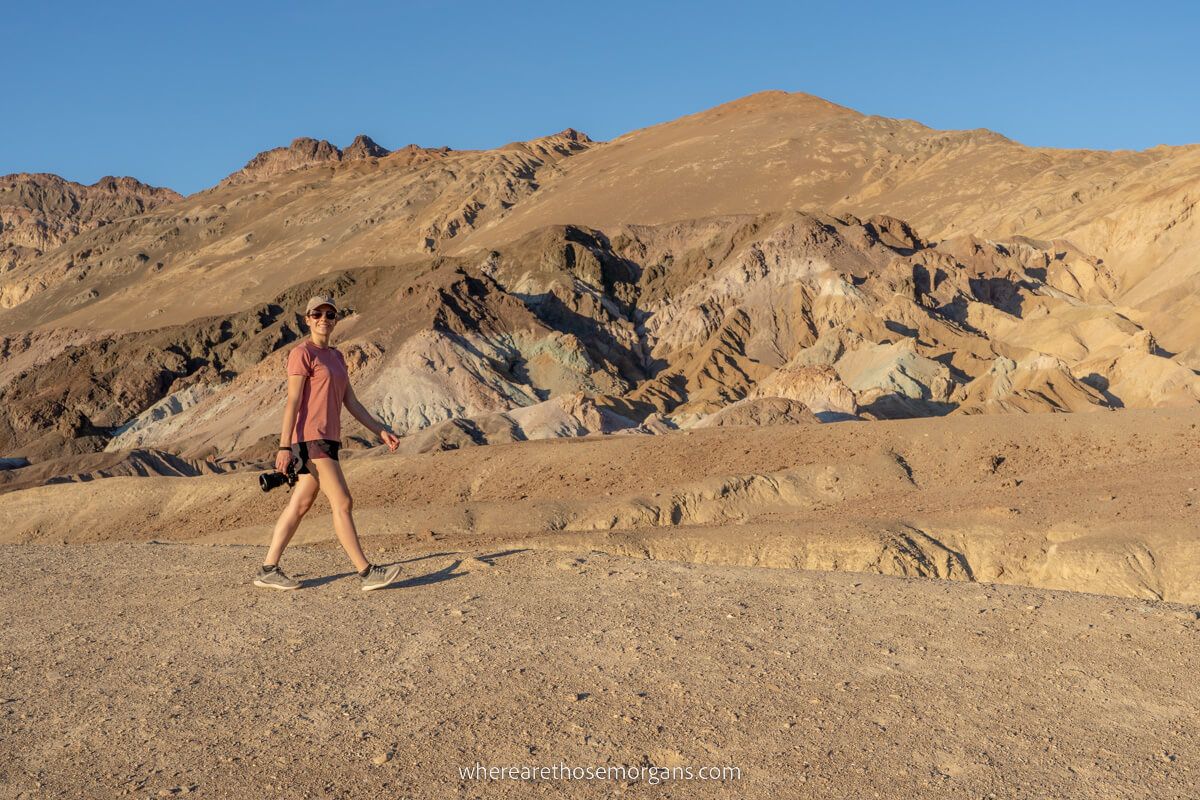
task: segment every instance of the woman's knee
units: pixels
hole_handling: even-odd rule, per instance
[[[339,513],[344,513],[348,514],[352,512],[353,502],[351,495],[346,493],[330,498],[330,504],[333,511]]]
[[[315,493],[308,495],[302,495],[297,498],[297,503],[296,510],[298,515],[302,516],[310,510],[315,500],[316,495]]]
[[[320,487],[314,481],[302,479],[301,482],[296,488],[293,498],[293,508],[298,516],[303,516],[312,506],[315,501]]]

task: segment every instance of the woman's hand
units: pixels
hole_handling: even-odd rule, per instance
[[[290,450],[280,450],[277,454],[276,462],[275,463],[276,471],[282,474],[286,474],[288,466],[292,460],[293,456]]]
[[[389,450],[393,452],[397,449],[400,440],[395,434],[385,428],[379,431],[379,437],[382,442],[388,446]]]

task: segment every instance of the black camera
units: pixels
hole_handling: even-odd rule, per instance
[[[268,492],[275,488],[286,484],[290,488],[294,486],[297,481],[297,475],[295,469],[295,459],[289,461],[286,473],[281,473],[274,471],[265,472],[259,475],[259,481],[260,487],[263,492]]]

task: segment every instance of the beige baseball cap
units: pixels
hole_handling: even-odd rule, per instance
[[[323,305],[329,305],[336,311],[340,310],[332,297],[328,295],[317,295],[309,299],[306,305],[305,314],[308,315],[316,308]]]

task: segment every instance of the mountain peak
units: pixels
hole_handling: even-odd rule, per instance
[[[379,145],[375,141],[365,134],[359,134],[353,141],[342,153],[343,160],[351,160],[365,158],[378,158],[388,155],[391,151]]]
[[[217,186],[221,187],[244,184],[274,177],[283,173],[320,163],[341,161],[341,151],[330,142],[309,137],[297,137],[286,147],[278,147],[261,152],[255,156],[241,169],[222,180]]]
[[[588,149],[598,143],[577,129],[568,128],[557,133],[522,142],[514,142],[504,146],[500,150],[525,150],[536,154],[542,157],[548,157],[553,159],[570,156]]]
[[[240,170],[226,177],[217,185],[223,187],[268,179],[284,173],[320,164],[387,156],[391,152],[379,145],[367,135],[360,133],[344,151],[326,140],[307,137],[297,137],[286,147],[279,147],[261,152],[253,158]]]
[[[568,127],[562,131],[547,138],[557,138],[567,141],[576,142],[584,144],[591,144],[596,141],[592,139],[586,134],[573,128]]]
[[[766,90],[742,97],[701,112],[697,116],[708,116],[719,117],[731,113],[748,113],[782,111],[831,115],[845,115],[862,116],[859,112],[832,102],[818,96],[802,92],[789,92],[781,90]]]

